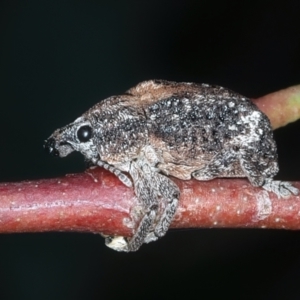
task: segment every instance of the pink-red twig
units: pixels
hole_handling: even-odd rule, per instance
[[[0,232],[5,233],[11,232],[66,231],[81,231],[128,236],[132,234],[132,228],[130,224],[130,211],[137,203],[132,189],[125,186],[112,174],[100,167],[80,174],[68,175],[61,178],[14,183],[0,184]],[[245,179],[220,179],[204,182],[194,180],[182,181],[173,178],[181,189],[180,204],[172,224],[172,228],[211,227],[250,227],[273,228],[300,229],[300,196],[294,196],[287,199],[278,199],[276,195],[259,188],[255,188]],[[300,182],[294,182],[295,187],[300,188]]]

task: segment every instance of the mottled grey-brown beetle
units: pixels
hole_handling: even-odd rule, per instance
[[[134,235],[130,240],[120,237],[107,238],[106,243],[117,251],[136,251],[142,244],[156,240],[166,234],[176,210],[180,194],[179,187],[167,176],[170,175],[185,180],[193,178],[200,180],[208,180],[218,177],[247,177],[253,186],[259,186],[275,193],[280,197],[285,197],[299,192],[290,183],[272,180],[278,171],[277,150],[269,120],[250,100],[225,88],[205,84],[185,83],[151,80],[139,84],[129,90],[123,95],[109,97],[95,105],[72,123],[55,131],[45,142],[45,147],[51,154],[63,157],[74,151],[80,151],[92,164],[104,167],[114,173],[127,186],[133,186],[136,194],[143,208],[142,217]]]

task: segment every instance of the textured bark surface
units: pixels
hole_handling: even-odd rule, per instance
[[[129,221],[131,208],[138,204],[136,200],[132,189],[125,186],[112,174],[100,168],[96,168],[81,174],[68,175],[62,178],[14,183],[0,183],[0,233],[19,232],[64,231],[81,231],[128,236],[133,232]],[[278,199],[276,195],[259,188],[252,187],[246,179],[220,179],[204,182],[200,182],[195,180],[183,181],[173,178],[181,190],[180,204],[171,227],[175,228],[210,227],[250,227],[300,229],[300,196],[294,196],[287,199]],[[295,186],[300,188],[300,182],[296,182]]]

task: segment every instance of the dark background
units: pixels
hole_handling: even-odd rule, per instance
[[[84,170],[83,158],[77,153],[62,160],[45,155],[42,148],[43,141],[55,129],[72,121],[98,101],[111,95],[121,93],[141,81],[148,79],[161,79],[213,83],[227,87],[250,97],[256,97],[300,83],[300,1],[262,1],[257,3],[238,1],[41,1],[0,1],[0,126],[1,130],[0,165],[0,182],[53,177]],[[170,231],[161,241],[144,246],[136,253],[117,253],[105,247],[103,238],[97,235],[76,233],[13,234],[0,236],[0,299],[115,299],[119,297],[136,299],[187,299],[300,299],[300,233],[291,231],[202,229]],[[275,137],[278,144],[281,170],[277,178],[288,180],[300,180],[300,156],[299,133],[300,125],[299,121],[276,131]]]

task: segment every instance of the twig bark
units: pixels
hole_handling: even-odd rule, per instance
[[[300,118],[300,85],[296,85],[267,95],[253,100],[253,101],[259,108],[262,111],[267,115],[271,122],[273,129],[277,129],[297,120]]]
[[[67,175],[63,178],[0,184],[0,233],[24,232],[61,231],[79,231],[100,233],[114,235],[130,236],[136,224],[131,220],[130,213],[132,208],[139,205],[132,189],[126,187],[112,174],[100,168],[88,169],[85,173]],[[287,199],[278,199],[277,196],[262,189],[252,187],[246,179],[218,179],[206,182],[201,182],[193,180],[183,181],[173,178],[181,190],[180,204],[171,226],[175,228],[208,227],[245,227],[268,228],[300,229],[300,196],[293,196]],[[254,100],[255,104],[268,115],[274,128],[281,127],[288,123],[300,118],[300,86],[295,86]],[[293,182],[294,186],[300,189],[300,182]]]

